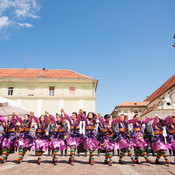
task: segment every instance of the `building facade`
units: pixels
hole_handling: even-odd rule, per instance
[[[46,110],[55,115],[55,113],[60,113],[62,107],[70,116],[73,111],[77,112],[81,108],[87,112],[92,111],[90,112],[95,112],[96,95],[95,96],[98,82],[98,80],[75,72],[70,70],[49,70],[44,68],[42,69],[0,69],[0,96],[7,98],[16,102],[27,109],[34,112],[39,117]]]
[[[157,115],[162,119],[169,115],[174,115],[175,117],[175,75],[174,75],[159,88],[149,96],[142,102],[125,102],[115,107],[115,108],[111,114],[113,116],[117,116],[121,114],[124,114],[128,116],[128,119],[132,118],[137,112],[141,117],[143,119],[149,117],[154,117],[152,116]]]
[[[126,119],[131,119],[135,114],[139,114],[139,115],[143,113],[147,108],[147,106],[148,102],[125,102],[115,107],[114,111],[111,114],[111,115],[116,117],[122,114],[123,114],[128,118]]]
[[[148,109],[143,112],[142,115],[141,115],[143,119],[149,117],[154,117],[152,116],[157,115],[162,119],[169,115],[171,115],[175,116],[175,75],[173,76],[159,88],[144,100],[149,102],[147,106]]]

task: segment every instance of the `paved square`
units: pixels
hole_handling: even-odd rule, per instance
[[[104,165],[104,155],[102,154],[99,156],[95,155],[96,164],[92,166],[88,164],[88,155],[86,158],[83,154],[79,157],[76,156],[76,161],[74,165],[73,166],[68,163],[69,156],[65,157],[66,156],[59,156],[59,162],[57,165],[53,165],[52,162],[52,157],[45,154],[42,158],[43,161],[40,166],[36,163],[37,157],[35,156],[33,151],[27,153],[22,164],[17,164],[13,161],[18,158],[18,154],[16,153],[9,156],[8,162],[4,164],[0,164],[0,175],[14,175],[18,174],[23,175],[38,175],[36,174],[45,175],[52,175],[56,174],[73,175],[141,175],[139,174],[146,175],[152,175],[156,174],[161,175],[175,175],[175,170],[174,157],[169,155],[169,159],[172,163],[170,165],[166,165],[162,157],[161,160],[163,164],[161,165],[157,165],[154,163],[155,157],[149,156],[152,161],[152,163],[151,164],[145,163],[144,158],[140,157],[142,164],[138,165],[131,163],[129,158],[127,156],[122,159],[127,163],[122,165],[118,164],[118,156],[113,156],[113,159],[114,163],[110,168],[108,165]]]

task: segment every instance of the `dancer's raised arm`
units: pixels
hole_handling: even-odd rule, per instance
[[[50,114],[49,117],[53,122],[55,125],[56,123],[56,121],[54,116]]]
[[[71,121],[71,119],[69,115],[65,113],[65,112],[62,108],[61,110],[61,114],[63,118],[63,114],[70,123]]]
[[[79,113],[77,117],[77,120],[80,121],[82,116],[82,118],[83,118],[85,122],[87,122],[87,118],[84,114],[82,108],[81,110],[80,108]]]
[[[16,125],[16,120],[15,119],[16,115],[15,111],[13,114],[12,112],[12,117],[11,122],[14,124],[12,125]]]
[[[2,116],[0,114],[0,121],[4,123],[6,123],[7,120]]]

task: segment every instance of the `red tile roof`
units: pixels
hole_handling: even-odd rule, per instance
[[[175,75],[174,75],[167,81],[159,88],[153,93],[144,100],[144,102],[147,101],[152,102],[153,101],[167,91],[172,87],[175,86]]]
[[[158,105],[159,104],[156,104],[154,105],[148,109],[144,111],[141,115],[142,116],[154,110]]]
[[[131,107],[138,106],[147,106],[148,102],[125,102],[117,106],[120,107],[124,107],[127,106],[125,107],[129,106]]]
[[[12,69],[8,68],[10,69],[0,69],[0,77],[5,77],[22,78],[52,78],[69,79],[93,79],[93,78],[86,76],[70,70],[58,70],[44,69],[46,70],[40,69]]]

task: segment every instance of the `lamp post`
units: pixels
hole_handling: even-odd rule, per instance
[[[175,42],[173,45],[174,49],[175,47]],[[174,38],[175,40],[175,36],[174,34]]]

